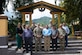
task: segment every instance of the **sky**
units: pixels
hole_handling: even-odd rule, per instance
[[[50,13],[50,10],[46,9],[44,10],[46,11],[41,12],[37,9],[39,8],[35,9],[32,15],[32,20],[35,19],[45,16],[50,17],[52,17]],[[11,9],[13,9],[13,5],[11,1],[7,7],[9,11],[9,13],[5,11],[4,13],[8,16],[11,17],[13,15],[15,19],[15,14],[13,10]],[[44,1],[55,5],[55,4],[54,0],[34,0],[34,2]],[[27,13],[25,16],[26,21],[27,20],[29,20],[29,15]],[[57,0],[57,6],[59,4],[59,0]],[[28,19],[27,17],[28,15]]]
[[[5,8],[4,13],[7,17],[8,15],[8,19],[9,21],[12,16],[14,17],[12,19],[16,18],[17,15],[14,13],[17,11],[13,11],[14,7],[13,3],[11,2],[13,1],[9,1],[9,2],[7,6],[7,10]],[[8,10],[8,12],[6,11]],[[7,3],[7,2],[6,1],[6,3]]]

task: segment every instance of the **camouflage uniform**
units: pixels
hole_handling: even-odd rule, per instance
[[[40,27],[36,27],[33,32],[34,32],[35,40],[35,51],[39,50],[37,49],[41,50],[41,41],[42,33],[42,29]]]
[[[65,32],[63,28],[59,28],[58,30],[59,32],[59,36],[60,48],[62,50],[64,50],[65,46],[64,43],[65,45]]]

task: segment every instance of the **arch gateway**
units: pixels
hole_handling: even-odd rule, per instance
[[[22,23],[25,23],[25,14],[29,14],[29,16],[30,26],[32,23],[32,14],[34,9],[39,8],[41,12],[42,11],[46,8],[46,9],[50,10],[50,14],[52,15],[52,24],[54,24],[55,23],[54,14],[58,14],[58,26],[60,23],[60,16],[62,12],[65,12],[65,9],[61,7],[55,5],[42,1],[38,2],[32,4],[29,4],[29,5],[17,8],[17,10],[21,12],[22,14]]]
[[[21,12],[22,14],[22,23],[25,23],[25,14],[29,14],[30,19],[29,17],[30,25],[32,24],[32,14],[34,9],[39,8],[40,8],[41,11],[45,9],[45,8],[49,10],[50,10],[50,14],[52,15],[52,23],[54,24],[55,23],[54,14],[58,14],[58,26],[60,23],[60,16],[62,12],[65,12],[65,9],[55,5],[42,1],[38,2],[32,4],[29,4],[29,5],[17,8],[17,10]],[[6,16],[5,15],[1,15],[0,13],[0,54],[2,55],[6,55],[4,54],[8,55],[7,49],[8,51],[8,44],[7,46],[8,42],[8,38],[7,40],[8,36],[7,38],[8,34],[8,21]]]

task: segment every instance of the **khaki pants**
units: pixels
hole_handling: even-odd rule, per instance
[[[48,50],[49,52],[50,48],[50,37],[48,36],[44,36],[44,48],[46,52]]]
[[[59,38],[60,45],[60,49],[63,50],[64,50],[65,46],[65,38]]]
[[[41,37],[35,37],[35,51],[40,50],[41,50]]]

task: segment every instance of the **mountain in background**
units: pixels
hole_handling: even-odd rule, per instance
[[[50,23],[48,22],[52,19],[49,17],[45,16],[37,19],[32,20],[33,22],[43,24],[41,25],[46,25]]]

